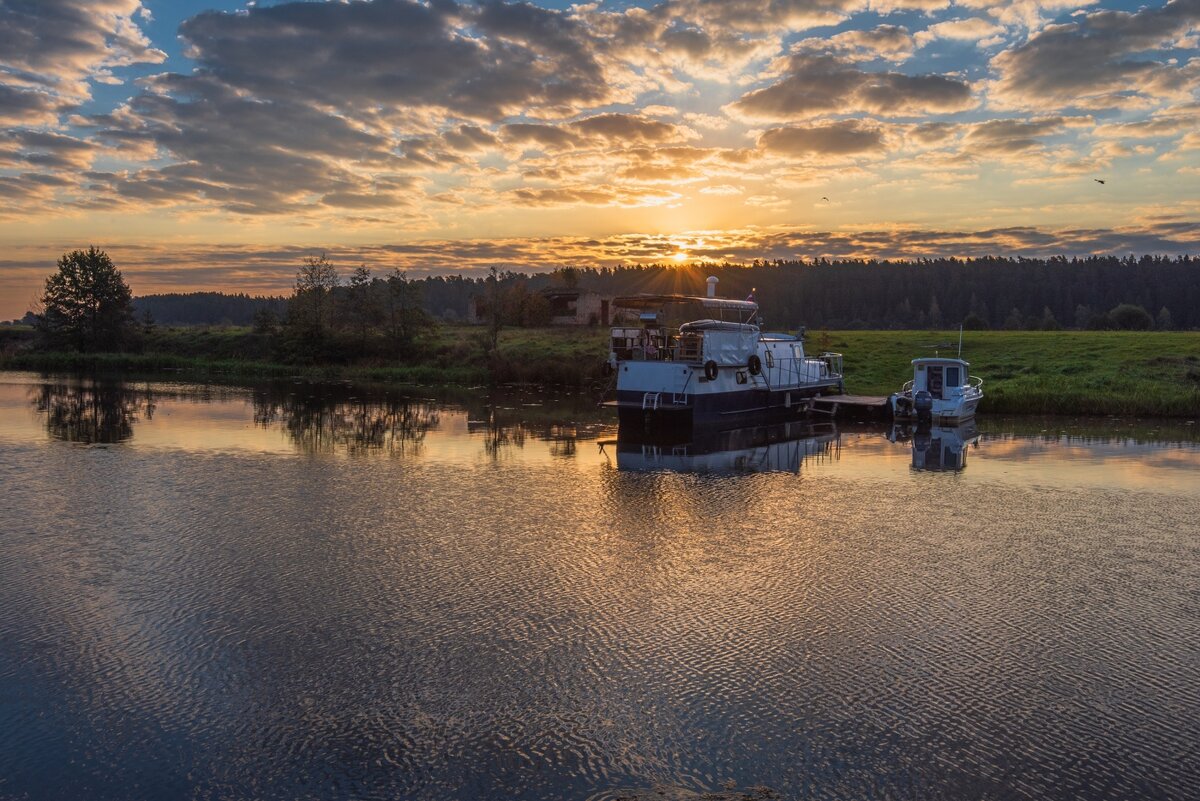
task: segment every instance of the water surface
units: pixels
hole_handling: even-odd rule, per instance
[[[252,388],[0,375],[0,799],[254,798],[614,799],[638,790],[701,791],[766,786],[785,799],[1194,798],[1200,795],[1200,457],[1194,423],[979,420],[978,426],[931,432],[795,424],[664,443],[618,431],[588,398],[531,393],[464,400],[404,397],[362,387],[282,383]]]

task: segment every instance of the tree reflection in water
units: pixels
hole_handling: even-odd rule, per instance
[[[402,455],[418,452],[427,432],[438,425],[438,415],[432,406],[424,402],[389,396],[372,397],[345,385],[304,385],[255,389],[253,400],[255,425],[265,428],[282,427],[297,448],[310,453],[344,452],[353,455],[375,454]]]
[[[550,457],[569,459],[575,456],[579,439],[596,437],[612,425],[606,425],[594,404],[580,408],[563,405],[524,404],[520,407],[494,405],[482,398],[480,404],[469,407],[468,431],[481,437],[485,453],[494,460],[504,459],[515,450],[523,450],[528,440],[548,443]],[[502,402],[512,403],[514,398],[504,398]],[[601,417],[601,421],[589,420],[589,416],[593,418]]]
[[[484,420],[469,420],[468,425],[469,432],[482,434],[485,453],[494,460],[500,460],[510,448],[524,449],[528,431],[526,426],[519,422],[505,422],[495,410],[488,410]]]
[[[112,444],[129,440],[133,435],[134,424],[141,418],[152,419],[156,407],[155,396],[149,385],[137,389],[121,382],[97,383],[69,383],[42,384],[33,390],[33,404],[39,414],[44,414],[47,432],[53,439],[88,444]]]

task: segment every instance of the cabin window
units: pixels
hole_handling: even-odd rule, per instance
[[[774,367],[774,360],[773,353],[772,349],[768,348],[765,352],[766,360],[765,358],[766,367],[769,369]]]
[[[962,383],[960,379],[960,368],[956,366],[948,366],[945,371],[945,382],[947,387],[959,387]]]

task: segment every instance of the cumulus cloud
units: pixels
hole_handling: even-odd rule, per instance
[[[1007,0],[1000,2],[993,0],[956,0],[956,5],[977,10],[983,10],[1007,28],[1022,28],[1033,30],[1041,28],[1048,16],[1094,4],[1098,0]]]
[[[771,155],[794,158],[832,156],[845,156],[884,150],[884,137],[881,129],[852,120],[813,126],[793,126],[767,130],[758,139],[758,146]]]
[[[406,0],[377,0],[367,3],[292,3],[251,9],[244,13],[204,12],[184,22],[179,31],[197,64],[228,85],[257,96],[301,100],[356,112],[364,108],[377,108],[386,116],[412,106],[442,108],[468,118],[494,121],[514,112],[537,112],[559,115],[608,100],[609,88],[587,42],[587,32],[569,16],[530,5],[486,1],[477,6],[459,5],[448,0],[427,4]],[[477,36],[463,35],[468,26]]]
[[[919,143],[927,145],[940,143],[954,136],[964,126],[943,122],[930,122],[917,125],[910,130],[909,135]]]
[[[1046,138],[1064,132],[1068,125],[1084,122],[1061,117],[1047,117],[1032,119],[996,119],[972,125],[966,136],[966,143],[970,149],[981,152],[995,154],[1009,154],[1025,152],[1040,147]]]
[[[914,36],[917,45],[923,47],[937,40],[947,40],[974,41],[981,47],[988,47],[1002,42],[1005,28],[995,23],[976,17],[944,21],[931,25]]]
[[[901,63],[911,57],[916,47],[916,41],[905,26],[880,25],[871,29],[851,30],[828,37],[814,37],[803,40],[793,47],[795,51],[836,55],[847,61],[869,61],[879,59]]]
[[[832,57],[798,54],[789,57],[784,77],[770,86],[747,93],[728,107],[730,112],[747,118],[772,120],[801,119],[832,113],[866,112],[886,116],[907,116],[930,112],[943,113],[962,110],[975,105],[969,85],[965,81],[939,75],[911,76],[896,72],[868,72]]]
[[[11,164],[20,164],[48,170],[79,170],[89,168],[98,148],[94,143],[83,139],[47,131],[38,131],[19,128],[0,132],[0,158]]]
[[[1091,132],[1092,136],[1110,139],[1142,139],[1165,138],[1196,130],[1200,123],[1200,115],[1194,112],[1190,114],[1180,110],[1183,113],[1170,113],[1138,121],[1119,123],[1109,123],[1096,126]]]
[[[54,124],[62,113],[74,105],[47,91],[14,87],[0,81],[0,124],[14,126],[18,125],[39,126]]]
[[[1104,10],[1082,15],[1065,24],[1047,26],[1027,42],[998,54],[990,63],[999,76],[988,91],[991,102],[1008,107],[1038,109],[1072,107],[1095,109],[1138,107],[1148,102],[1188,99],[1200,84],[1200,60],[1174,63],[1161,54],[1177,38],[1200,25],[1200,3],[1195,0],[1175,0],[1160,6],[1144,8],[1136,12]]]
[[[585,185],[581,186],[567,186],[543,189],[525,188],[514,190],[510,195],[517,204],[536,207],[561,206],[604,206],[635,207],[660,205],[679,199],[680,195],[668,190],[642,189],[604,185]]]
[[[868,4],[865,0],[675,0],[661,4],[659,13],[668,12],[705,23],[741,30],[760,31],[776,29],[802,30],[820,25],[835,24],[854,12],[865,9]]]
[[[885,14],[898,11],[922,11],[928,14],[941,9],[947,8],[950,4],[950,0],[871,0],[870,9],[876,13]]]
[[[475,151],[499,145],[499,139],[492,133],[477,126],[462,124],[444,133],[443,138],[450,148],[461,151]]]
[[[695,135],[685,127],[635,114],[621,113],[608,113],[583,118],[569,123],[512,123],[501,126],[501,136],[505,142],[548,151],[574,150],[579,148],[674,142],[683,142]]]
[[[93,179],[119,196],[149,203],[211,203],[239,213],[267,214],[298,210],[319,195],[357,190],[372,182],[363,176],[364,168],[383,173],[405,167],[387,138],[362,129],[341,116],[325,113],[306,104],[289,101],[266,102],[244,95],[209,76],[195,77],[164,75],[153,81],[154,91],[137,95],[121,113],[92,117],[97,139],[117,144],[141,141],[170,155],[176,163],[121,173],[99,174]]]
[[[139,63],[162,63],[166,54],[150,45],[136,18],[143,7],[138,0],[8,0],[0,5],[0,80],[10,85],[42,86],[68,101],[78,102],[89,98],[88,80],[110,81],[113,68]]]

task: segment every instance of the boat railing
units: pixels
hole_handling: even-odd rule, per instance
[[[839,352],[830,352],[826,351],[821,354],[819,358],[826,363],[828,371],[831,375],[843,376],[843,354]]]
[[[901,394],[905,394],[909,393],[913,390],[914,384],[914,380],[909,380],[902,386]]]
[[[982,390],[983,380],[981,377],[973,376],[969,376],[968,381],[968,388]]]
[[[822,357],[801,357],[769,358],[763,366],[763,375],[770,388],[785,388],[798,386],[824,378],[841,378],[841,354],[822,354]],[[838,357],[836,361],[824,358],[829,355]],[[821,374],[823,367],[825,375]]]

